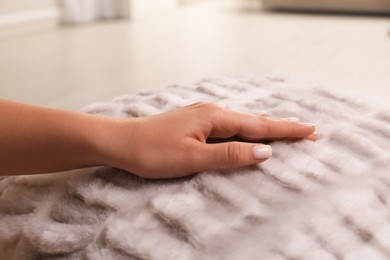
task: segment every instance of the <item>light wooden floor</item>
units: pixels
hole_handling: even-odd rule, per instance
[[[0,33],[0,97],[35,104],[68,109],[78,109],[89,103],[108,100],[117,95],[179,82],[192,82],[206,76],[245,73],[256,73],[262,75],[292,75],[322,82],[329,87],[358,91],[390,104],[390,19],[383,17],[266,13],[243,6],[243,1],[214,1],[214,2],[188,6],[131,21],[114,21],[78,27],[44,28],[26,30],[22,33]]]

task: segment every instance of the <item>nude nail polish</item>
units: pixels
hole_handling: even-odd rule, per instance
[[[308,126],[314,127],[316,126],[312,123],[304,122],[306,123],[302,123],[303,125]]]
[[[267,117],[268,116],[267,112],[263,111],[257,114],[260,116]]]
[[[271,146],[267,145],[257,145],[253,147],[253,155],[255,159],[266,159],[272,156],[272,150]]]
[[[300,120],[300,119],[296,117],[288,117],[287,120],[297,122],[301,121]]]

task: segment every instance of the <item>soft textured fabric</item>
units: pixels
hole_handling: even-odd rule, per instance
[[[103,167],[50,175],[11,177],[0,179],[0,259],[310,259],[390,259],[390,109],[369,99],[320,88],[315,84],[292,79],[242,76],[206,79],[196,84],[170,86],[159,90],[117,97],[112,102],[93,104],[85,108],[84,112],[120,117],[135,117],[156,114],[198,101],[215,102],[238,111],[256,113],[264,110],[274,117],[294,116],[316,124],[319,134],[318,142],[300,141],[276,141],[271,143],[274,153],[272,158],[261,164],[243,168],[212,171],[180,179],[166,180],[145,180],[118,169]]]

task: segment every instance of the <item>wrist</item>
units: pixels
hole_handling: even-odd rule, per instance
[[[134,156],[131,156],[133,145],[131,145],[132,141],[132,133],[138,119],[121,119],[102,116],[96,116],[95,119],[93,139],[93,152],[96,164],[99,165],[110,166],[120,168],[124,168],[123,165],[129,165],[129,160]]]

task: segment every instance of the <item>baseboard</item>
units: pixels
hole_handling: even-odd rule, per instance
[[[390,2],[382,0],[351,0],[349,1],[331,0],[314,1],[308,0],[262,0],[263,6],[265,9],[274,10],[287,10],[310,11],[320,11],[343,12],[373,13],[384,14],[390,14]]]

